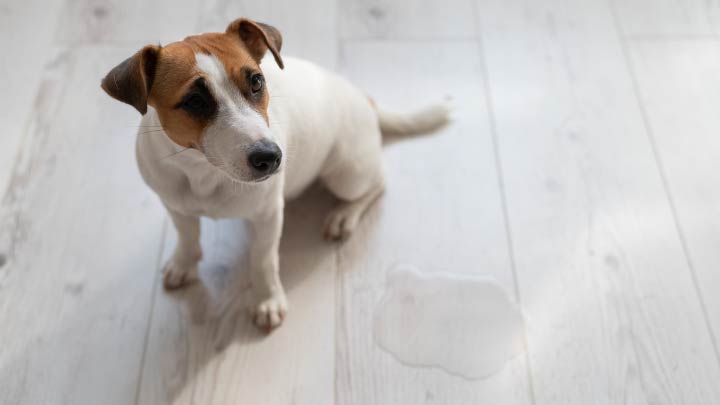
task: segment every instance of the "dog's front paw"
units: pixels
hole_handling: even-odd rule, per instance
[[[192,261],[190,262],[177,260],[176,258],[172,258],[167,261],[163,269],[163,285],[165,289],[170,290],[177,289],[186,285],[197,278],[197,261]]]
[[[324,238],[329,241],[338,241],[347,239],[357,226],[359,221],[361,212],[356,209],[355,205],[351,204],[345,204],[335,208],[326,217],[324,227]]]
[[[269,332],[271,330],[281,325],[287,313],[288,305],[285,294],[282,291],[261,299],[255,299],[250,303],[249,309],[251,317],[256,326]]]

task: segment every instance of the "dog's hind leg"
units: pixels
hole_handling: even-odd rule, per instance
[[[342,240],[348,238],[358,224],[360,219],[375,200],[383,193],[384,189],[383,182],[372,188],[358,199],[351,201],[343,202],[337,207],[332,210],[326,217],[324,229],[324,237],[328,240]]]
[[[378,153],[376,162],[366,162],[362,165],[346,165],[335,171],[331,175],[323,176],[324,183],[333,194],[343,201],[327,215],[324,228],[324,237],[328,240],[344,240],[354,231],[363,215],[376,199],[381,196],[384,190],[384,180]],[[368,167],[367,163],[371,163],[372,167]]]

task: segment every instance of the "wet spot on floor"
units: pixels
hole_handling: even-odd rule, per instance
[[[507,362],[523,351],[524,320],[521,310],[499,282],[491,278],[461,275],[437,274],[426,274],[411,266],[403,265],[392,270],[389,276],[385,294],[376,310],[374,322],[374,332],[377,343],[399,361],[409,366],[440,368],[451,374],[470,379],[476,379],[488,377],[501,370]]]

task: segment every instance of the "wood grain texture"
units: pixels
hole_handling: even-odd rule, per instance
[[[536,2],[479,0],[479,11],[508,202],[508,209],[522,302],[530,320],[528,339],[534,390],[537,404],[620,404],[712,404],[720,401],[720,372],[701,307],[642,118],[610,10],[605,2],[590,0]]]
[[[317,0],[292,2],[276,0],[259,1],[251,0],[208,0],[203,3],[198,31],[202,32],[211,31],[224,31],[228,24],[236,18],[244,17],[271,24],[280,30],[283,36],[282,54],[304,58],[315,62],[328,69],[335,69],[337,61],[338,39],[337,33],[336,0]]]
[[[388,147],[384,155],[388,190],[341,251],[337,289],[338,313],[337,328],[337,404],[410,404],[425,403],[458,404],[473,403],[530,404],[525,362],[522,356],[509,363],[503,371],[487,380],[469,380],[448,374],[440,370],[405,366],[379,347],[373,337],[373,318],[385,288],[387,276],[395,265],[402,263],[414,265],[421,271],[481,275],[497,278],[508,290],[513,291],[513,284],[491,143],[482,83],[478,48],[475,42],[352,42],[343,48],[341,71],[369,93],[379,104],[402,109],[417,107],[452,95],[457,107],[456,118],[450,127],[437,134],[401,141]]]
[[[45,1],[41,0],[18,1],[2,0],[0,4],[0,47],[4,55],[0,59],[0,115],[2,147],[0,149],[0,195],[6,190],[24,131],[29,122],[35,96],[40,83],[38,79],[52,50],[52,30],[57,22],[57,14],[62,2],[58,0]]]
[[[25,135],[10,185],[0,208],[0,252],[7,258],[0,270],[0,383],[0,402],[6,404],[72,403],[81,404],[104,403],[125,404],[133,402],[138,375],[152,293],[153,270],[157,265],[161,237],[162,207],[140,179],[131,157],[134,149],[135,113],[119,104],[107,103],[96,81],[87,77],[99,78],[108,67],[106,61],[126,54],[128,50],[96,48],[77,51],[61,49],[53,53],[40,79],[31,122]]]
[[[679,229],[682,233],[696,278],[696,283],[704,303],[706,315],[713,329],[716,342],[716,357],[720,327],[720,297],[716,294],[720,286],[720,274],[717,270],[717,264],[720,257],[717,247],[720,243],[720,188],[716,179],[718,157],[720,153],[720,139],[717,134],[720,123],[716,108],[720,103],[720,54],[717,39],[708,40],[653,42],[639,41],[631,42],[629,46],[649,127],[662,165],[677,216]]]
[[[200,7],[204,2],[179,2],[175,0],[67,0],[58,20],[62,22],[55,33],[56,40],[65,44],[125,43],[140,46],[151,44],[174,42],[196,32]]]
[[[716,1],[694,0],[609,0],[617,9],[626,34],[632,36],[651,37],[687,37],[716,35],[720,26],[720,4]]]
[[[412,1],[352,0],[339,0],[340,13],[339,30],[342,39],[403,39],[426,40],[449,39],[473,39],[475,32],[475,24],[473,20],[473,5],[472,0],[424,0]]]

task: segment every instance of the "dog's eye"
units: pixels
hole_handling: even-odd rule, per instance
[[[251,89],[254,94],[260,92],[263,88],[263,76],[260,74],[254,74],[251,78]]]
[[[180,109],[197,118],[204,119],[211,119],[217,112],[218,106],[216,101],[213,96],[208,90],[203,78],[198,78],[194,83],[191,89],[175,107],[176,109]]]
[[[207,108],[208,104],[202,96],[198,94],[194,94],[187,98],[183,103],[183,107],[188,110],[193,111],[201,111]]]
[[[180,104],[179,107],[196,117],[205,118],[211,117],[215,113],[216,107],[213,99],[209,96],[205,96],[198,93],[194,93],[185,98]]]

